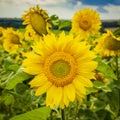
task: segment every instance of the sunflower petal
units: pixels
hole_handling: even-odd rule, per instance
[[[35,95],[38,96],[46,92],[48,89],[52,84],[50,82],[46,82],[43,86],[41,86],[36,90]]]
[[[64,86],[64,91],[66,94],[69,100],[73,102],[75,99],[75,90],[73,85],[71,83],[70,85]]]
[[[47,79],[45,75],[44,74],[40,74],[36,76],[34,77],[36,78],[32,79],[33,80],[29,82],[29,85],[31,85],[31,87],[39,87],[43,85],[47,82]]]

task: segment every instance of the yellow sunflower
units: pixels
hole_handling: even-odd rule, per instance
[[[22,45],[23,36],[21,32],[17,31],[13,30],[15,29],[9,28],[7,29],[6,30],[5,35],[3,43],[3,46],[6,51],[10,53],[15,53],[19,47],[21,45]]]
[[[36,5],[36,7],[31,8],[27,11],[26,12],[26,13],[22,15],[22,19],[25,21],[23,21],[23,25],[27,25],[26,30],[26,31],[25,35],[26,39],[31,39],[29,40],[35,39],[37,39],[35,38],[39,39],[39,37],[43,36],[44,33],[45,35],[49,33],[49,29],[51,26],[49,22],[48,23],[49,17],[45,10],[40,9],[39,5]]]
[[[89,8],[85,8],[81,10],[79,10],[76,12],[75,13],[73,17],[71,23],[72,21],[72,25],[71,32],[75,33],[76,35],[80,35],[82,39],[86,39],[90,36],[92,36],[99,33],[99,31],[101,27],[101,21],[98,13],[96,13],[98,12],[94,10]]]
[[[73,102],[76,99],[80,101],[85,97],[86,93],[86,87],[91,87],[93,83],[89,80],[95,77],[93,72],[97,65],[97,63],[92,60],[96,57],[95,56],[93,52],[89,50],[90,46],[86,46],[86,43],[82,42],[79,42],[79,38],[78,37],[74,38],[72,34],[66,35],[63,31],[59,36],[55,36],[54,34],[47,35],[43,37],[43,41],[40,41],[33,46],[34,53],[28,54],[27,58],[23,61],[24,71],[35,76],[31,82],[30,80],[30,83],[31,87],[36,89],[35,95],[38,96],[46,92],[46,105],[51,107],[51,108],[55,106],[59,106],[62,108],[69,105],[69,102]]]
[[[95,48],[95,51],[98,53],[103,57],[110,56],[120,55],[120,37],[118,37],[114,36],[112,32],[109,30],[107,30],[107,32],[103,34],[101,38],[97,39],[96,42],[97,44]]]

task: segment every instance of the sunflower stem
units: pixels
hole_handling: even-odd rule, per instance
[[[61,120],[65,120],[65,110],[63,109],[61,109]]]

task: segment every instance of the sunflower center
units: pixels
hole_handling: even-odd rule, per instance
[[[61,59],[62,60],[60,60],[53,62],[53,65],[52,63],[50,70],[51,68],[51,71],[55,77],[56,76],[58,78],[62,78],[69,74],[70,70],[70,66],[68,62]]]
[[[11,42],[11,43],[16,44],[21,44],[18,36],[14,34],[9,34],[9,35]]]
[[[70,54],[62,52],[56,52],[54,53],[46,59],[44,66],[44,72],[48,79],[51,83],[58,87],[62,87],[69,84],[73,81],[76,74],[76,69],[77,67],[75,59]]]
[[[88,30],[91,26],[92,24],[91,20],[90,20],[86,17],[82,17],[84,18],[80,19],[79,23],[79,27],[83,29],[84,31]]]
[[[117,40],[111,36],[109,36],[105,39],[105,43],[104,41],[105,45],[105,47],[109,49],[110,50],[120,50],[120,41]]]
[[[44,20],[43,16],[36,12],[35,13],[31,13],[30,20],[30,22],[32,26],[36,33],[42,36],[43,34],[47,34],[46,23],[45,18]]]

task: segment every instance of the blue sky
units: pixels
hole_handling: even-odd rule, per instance
[[[0,0],[0,17],[18,17],[20,18],[22,14],[23,14],[25,10],[29,9],[29,7],[33,7],[37,4],[39,4],[41,8],[46,10],[49,15],[57,14],[60,19],[71,19],[76,11],[80,9],[88,7],[94,9],[98,11],[102,20],[109,19],[115,19],[120,20],[120,0]]]

